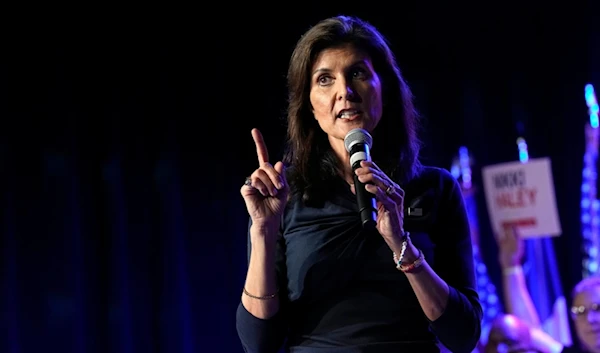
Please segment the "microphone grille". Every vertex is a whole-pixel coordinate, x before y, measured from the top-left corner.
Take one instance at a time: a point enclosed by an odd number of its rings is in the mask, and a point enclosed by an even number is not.
[[[371,148],[372,146],[372,136],[365,130],[361,128],[355,128],[347,133],[344,139],[345,148],[350,153],[352,146],[358,143],[363,143],[367,145]]]

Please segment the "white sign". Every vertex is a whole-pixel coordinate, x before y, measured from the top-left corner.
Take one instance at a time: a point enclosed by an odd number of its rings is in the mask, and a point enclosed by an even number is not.
[[[488,211],[495,235],[501,234],[504,225],[517,225],[521,237],[526,238],[552,236],[556,236],[562,233],[556,205],[550,158],[540,158],[532,159],[525,163],[513,162],[487,166],[482,169],[484,188]]]

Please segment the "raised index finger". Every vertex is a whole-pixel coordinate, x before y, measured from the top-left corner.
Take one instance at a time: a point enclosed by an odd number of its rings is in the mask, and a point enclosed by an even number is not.
[[[269,157],[268,153],[263,137],[261,133],[258,129],[254,128],[253,130],[252,128],[252,134],[256,147],[258,160],[260,165],[261,166],[268,162],[269,161]]]

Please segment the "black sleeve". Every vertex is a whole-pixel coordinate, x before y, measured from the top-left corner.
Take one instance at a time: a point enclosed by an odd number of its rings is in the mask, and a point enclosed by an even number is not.
[[[466,352],[471,352],[476,346],[481,334],[482,309],[476,288],[476,280],[468,216],[459,184],[448,172],[444,170],[440,179],[441,195],[442,199],[439,210],[439,222],[436,226],[439,240],[434,253],[434,270],[449,286],[449,298],[445,310],[440,317],[431,323],[431,328],[443,344],[453,352],[457,353]]]

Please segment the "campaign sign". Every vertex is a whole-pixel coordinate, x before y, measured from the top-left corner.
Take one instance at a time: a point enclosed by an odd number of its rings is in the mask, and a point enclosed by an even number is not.
[[[562,232],[556,205],[554,186],[551,169],[551,163],[549,158],[536,158],[525,163],[517,162],[510,162],[483,167],[482,172],[486,201],[491,222],[495,234],[501,234],[504,225],[516,225],[522,238],[557,236]]]

